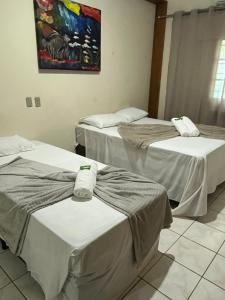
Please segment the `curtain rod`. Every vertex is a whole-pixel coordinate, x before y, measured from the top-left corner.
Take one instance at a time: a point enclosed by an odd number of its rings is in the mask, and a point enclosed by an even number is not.
[[[171,18],[173,18],[175,14],[171,14],[163,16],[159,16],[156,18],[160,19]],[[199,14],[204,13],[210,12],[209,11],[210,8],[205,8],[207,9],[199,9],[197,10]],[[225,9],[225,7],[222,8],[216,7],[215,6],[214,11],[224,11]],[[183,15],[184,16],[190,15],[191,13],[191,11],[187,11],[189,12],[184,12]]]

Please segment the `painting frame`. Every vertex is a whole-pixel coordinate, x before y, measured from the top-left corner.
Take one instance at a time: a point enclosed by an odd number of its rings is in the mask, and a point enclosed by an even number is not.
[[[63,70],[82,71],[101,72],[101,10],[99,9],[82,4],[74,0],[33,0],[36,34],[38,64],[39,70]]]

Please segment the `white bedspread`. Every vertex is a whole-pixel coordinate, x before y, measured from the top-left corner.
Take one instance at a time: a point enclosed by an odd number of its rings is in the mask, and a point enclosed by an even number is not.
[[[173,210],[173,214],[179,216],[200,216],[206,214],[207,210],[207,194],[214,192],[217,186],[225,180],[225,141],[205,138],[201,137],[178,137],[163,141],[157,142],[152,144],[147,151],[138,150],[123,141],[118,132],[117,127],[99,129],[92,126],[81,124],[76,129],[76,133],[77,143],[86,146],[86,156],[103,163],[122,167],[152,179],[165,186],[170,199],[180,202],[178,207]],[[133,123],[142,124],[172,124],[169,122],[148,118],[144,118]]]
[[[40,284],[46,296],[46,300],[58,299],[55,297],[60,293],[69,272],[78,278],[83,270],[88,270],[86,264],[91,268],[95,263],[96,258],[99,254],[99,249],[105,251],[101,261],[107,266],[107,261],[122,250],[125,250],[121,247],[130,247],[128,241],[132,240],[128,222],[126,216],[93,197],[91,201],[83,202],[74,201],[72,197],[56,204],[35,212],[31,217],[21,257],[25,260],[26,264],[32,275]],[[73,154],[67,151],[45,144],[39,144],[35,150],[21,154],[22,157],[36,161],[68,169],[74,171],[78,171],[80,164],[91,160]],[[100,237],[111,230],[110,238],[114,247],[108,247],[108,244],[104,244],[104,238],[102,242]],[[17,155],[0,158],[0,164],[6,163]],[[98,169],[103,168],[104,164],[98,163]],[[121,227],[117,229],[116,225],[122,223]],[[90,247],[89,252],[86,248],[87,244]],[[96,247],[94,242],[99,239]],[[97,273],[97,266],[95,266],[95,270]],[[87,259],[84,260],[84,254]]]

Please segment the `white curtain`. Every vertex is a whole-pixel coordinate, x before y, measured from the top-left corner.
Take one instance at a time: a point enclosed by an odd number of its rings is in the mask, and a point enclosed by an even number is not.
[[[225,83],[225,78],[216,83],[216,78],[224,76],[217,72],[223,72],[223,66],[225,76],[225,52],[224,55],[224,61],[220,59],[220,69],[218,69],[219,58],[221,58],[221,50],[222,44],[225,39],[225,11],[215,11],[212,7],[208,13],[203,13],[199,14],[196,9],[189,15],[184,16],[182,11],[175,14],[173,22],[170,61],[169,65],[165,114],[165,118],[169,120],[173,117],[185,115],[189,117],[196,123],[207,124],[221,126],[225,126]],[[222,83],[224,86],[221,88]]]

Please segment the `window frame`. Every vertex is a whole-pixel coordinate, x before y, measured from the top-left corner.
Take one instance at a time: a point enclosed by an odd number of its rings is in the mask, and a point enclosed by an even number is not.
[[[218,53],[215,64],[215,70],[214,75],[212,79],[212,98],[220,102],[221,100],[225,100],[225,39],[220,41],[218,49]],[[222,82],[222,89],[221,87],[219,91],[216,87],[218,82]],[[219,73],[219,69],[221,65],[222,63],[224,66],[224,71]]]

